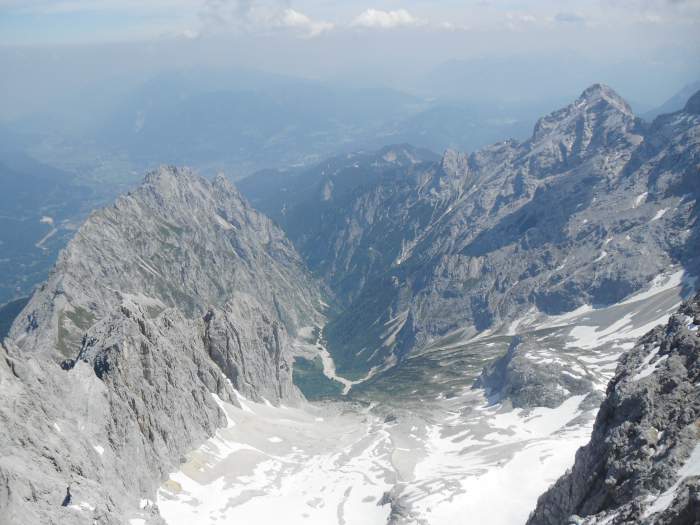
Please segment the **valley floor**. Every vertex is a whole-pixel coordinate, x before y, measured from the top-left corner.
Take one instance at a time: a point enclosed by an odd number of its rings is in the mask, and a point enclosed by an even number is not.
[[[187,461],[159,490],[156,503],[168,525],[217,523],[366,524],[406,523],[435,525],[462,522],[501,524],[524,523],[540,494],[572,464],[575,451],[589,439],[598,404],[585,395],[572,395],[556,408],[513,409],[510,402],[489,402],[473,384],[484,364],[505,353],[514,332],[537,338],[537,362],[559,362],[574,376],[592,379],[598,391],[603,392],[621,353],[630,348],[636,338],[666,319],[681,301],[685,287],[681,271],[658,279],[650,290],[606,309],[585,308],[558,318],[521,320],[501,330],[464,341],[452,339],[437,343],[359,390],[349,399],[287,407],[241,400],[241,409],[217,400],[228,416],[228,426],[187,456]],[[148,515],[145,509],[143,515],[134,515],[130,523],[136,525]],[[416,370],[428,371],[426,376],[416,377]],[[420,366],[412,367],[411,360],[420,360]]]

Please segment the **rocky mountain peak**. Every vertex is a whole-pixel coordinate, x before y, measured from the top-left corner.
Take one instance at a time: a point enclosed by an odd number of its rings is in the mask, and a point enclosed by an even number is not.
[[[633,117],[634,113],[628,103],[616,92],[610,87],[604,84],[596,83],[585,89],[576,102],[576,105],[591,108],[601,103],[612,107],[621,112]]]
[[[302,397],[293,383],[290,332],[317,323],[321,300],[318,285],[310,276],[293,246],[271,220],[254,210],[222,175],[211,181],[187,169],[164,166],[147,174],[143,184],[107,207],[93,212],[63,251],[47,282],[38,289],[15,321],[0,349],[0,385],[15,398],[0,405],[0,448],[18,461],[0,465],[0,480],[9,486],[10,499],[0,496],[0,523],[9,515],[18,523],[127,523],[121,515],[145,494],[153,494],[166,474],[177,466],[184,455],[228,423],[219,402],[237,404],[240,395],[257,402],[294,404]],[[119,516],[113,519],[89,518],[59,505],[68,484],[77,498],[86,493],[106,506],[105,515]],[[31,491],[42,494],[40,504],[27,505]],[[26,436],[51,435],[49,440],[33,441]]]
[[[282,232],[266,217],[253,210],[228,181],[219,176],[213,183],[190,170],[164,166],[148,174],[140,187],[117,200],[116,204],[93,213],[64,251],[49,282],[32,299],[9,334],[25,348],[56,354],[60,359],[74,357],[83,334],[93,323],[109,314],[124,296],[133,296],[145,301],[154,313],[168,307],[177,308],[189,317],[201,317],[209,307],[224,307],[239,298],[256,298],[257,306],[292,333],[315,315],[317,287],[307,275],[299,256]]]
[[[639,131],[638,120],[627,103],[609,87],[601,84],[595,84],[584,91],[575,102],[542,118],[536,123],[532,137],[526,145],[530,150],[531,168],[540,175],[545,175],[553,170],[570,167],[594,155],[603,149],[626,150],[639,144],[643,139]]]
[[[171,165],[162,165],[157,168],[146,173],[144,179],[144,183],[149,184],[158,184],[165,181],[176,179],[180,176],[190,171],[186,168],[181,168]]]
[[[145,176],[142,185],[135,191],[147,190],[165,195],[174,195],[179,186],[181,188],[193,181],[197,178],[194,172],[188,168],[169,165],[162,165],[157,168],[148,172]]]
[[[238,193],[234,185],[230,181],[222,172],[217,173],[212,182],[213,186],[218,190],[222,190],[231,193]]]

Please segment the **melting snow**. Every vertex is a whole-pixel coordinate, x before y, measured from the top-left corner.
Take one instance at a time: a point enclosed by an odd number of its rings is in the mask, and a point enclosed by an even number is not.
[[[556,409],[537,408],[528,414],[519,410],[495,413],[491,410],[485,410],[479,415],[493,430],[484,436],[478,436],[468,432],[464,439],[457,440],[441,433],[440,427],[432,427],[428,435],[428,457],[417,465],[415,474],[428,494],[414,501],[420,493],[412,487],[408,487],[408,500],[413,503],[411,508],[425,518],[428,523],[444,524],[464,522],[464,517],[469,516],[469,522],[505,525],[525,522],[539,495],[571,465],[576,450],[588,440],[590,433],[590,424],[568,426],[580,413],[578,406],[584,396],[574,396]],[[508,505],[501,505],[504,493],[508,495]]]
[[[662,274],[653,279],[652,283],[648,290],[635,294],[619,304],[625,305],[648,299],[662,292],[667,291],[680,286],[686,278],[684,270],[680,270],[670,274]]]
[[[386,322],[385,325],[388,329],[381,336],[385,339],[381,347],[389,347],[393,345],[398,334],[405,324],[408,317],[408,309]]]
[[[678,472],[678,478],[674,485],[658,496],[654,502],[645,510],[644,517],[648,517],[655,513],[665,510],[672,502],[675,496],[676,490],[683,481],[687,477],[700,475],[700,443],[694,449],[689,458],[684,465]]]
[[[638,368],[639,372],[632,377],[632,381],[637,381],[646,377],[652,374],[658,367],[668,356],[666,355],[663,356],[652,365],[649,363],[655,358],[659,351],[659,347],[655,347],[644,359]]]
[[[595,411],[581,408],[582,395],[571,397],[555,409],[513,410],[501,405],[487,406],[480,392],[467,387],[458,397],[449,397],[439,390],[423,394],[419,408],[389,424],[384,423],[385,413],[372,406],[355,406],[340,402],[284,408],[248,400],[237,394],[241,409],[214,397],[226,415],[229,425],[188,456],[188,460],[158,491],[157,505],[169,525],[197,523],[287,523],[291,525],[386,524],[391,506],[377,504],[389,490],[417,521],[438,525],[469,522],[502,525],[525,522],[539,495],[573,463],[575,451],[589,440]],[[650,289],[604,310],[585,306],[562,316],[544,319],[537,310],[507,327],[515,331],[551,328],[551,335],[536,334],[543,343],[536,359],[566,364],[568,373],[594,375],[596,383],[606,380],[614,370],[618,353],[632,345],[634,338],[666,319],[677,303],[683,272],[655,280]],[[503,331],[473,335],[440,348],[459,353],[458,345],[477,344],[482,351],[503,335]],[[335,376],[333,362],[319,341],[305,346],[305,350],[321,352],[326,375]],[[636,373],[646,374],[660,363],[650,364],[655,356],[647,356]],[[569,336],[576,341],[567,345],[591,350],[584,356],[561,347]],[[388,337],[400,323],[403,313],[386,323]],[[443,376],[435,369],[433,379],[438,382]],[[508,505],[503,504],[503,494],[508,494]]]
[[[236,228],[231,224],[231,223],[227,221],[219,215],[215,213],[214,217],[216,222],[225,230],[232,230]]]
[[[651,220],[651,221],[655,221],[663,217],[667,211],[667,209],[662,209],[658,211]]]
[[[151,266],[142,258],[140,256],[136,256],[136,258],[138,265],[148,272],[154,275],[154,276],[161,277],[161,276],[157,270],[156,270]]]
[[[649,192],[644,192],[636,197],[633,208],[636,208],[646,200],[648,193]]]
[[[581,396],[574,396],[555,409],[538,408],[528,412],[495,406],[474,409],[466,420],[457,412],[448,412],[427,425],[421,419],[387,425],[368,408],[360,413],[348,412],[342,404],[283,409],[249,401],[250,412],[224,403],[224,408],[235,425],[218,431],[216,436],[188,456],[188,462],[159,489],[157,505],[169,525],[216,522],[313,524],[386,524],[391,505],[377,505],[384,493],[395,487],[401,498],[419,518],[438,524],[458,522],[467,514],[476,522],[502,525],[524,521],[535,503],[537,496],[573,462],[575,450],[589,438],[592,416],[579,421]],[[509,505],[493,505],[505,492],[513,495]]]

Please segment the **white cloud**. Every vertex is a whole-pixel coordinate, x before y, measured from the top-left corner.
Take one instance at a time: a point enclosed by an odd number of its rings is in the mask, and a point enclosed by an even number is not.
[[[251,34],[267,34],[273,31],[285,30],[297,36],[304,38],[310,38],[318,36],[333,29],[335,25],[331,22],[313,18],[305,13],[290,7],[288,0],[205,0],[199,15],[204,33],[218,33],[235,32]]]
[[[273,23],[274,26],[300,30],[306,37],[315,37],[334,28],[334,24],[330,22],[319,20],[314,20],[305,14],[290,8],[287,8],[281,12]]]
[[[425,25],[425,21],[414,16],[404,9],[400,9],[392,11],[385,11],[370,8],[359,15],[352,23],[353,26],[360,27],[370,28],[391,29],[401,27],[407,27]]]

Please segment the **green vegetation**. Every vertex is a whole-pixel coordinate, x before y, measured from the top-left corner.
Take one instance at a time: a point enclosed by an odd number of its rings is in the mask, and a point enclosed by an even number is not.
[[[316,357],[314,361],[296,356],[293,371],[293,380],[296,385],[309,400],[317,400],[325,398],[340,396],[342,389],[342,385],[336,381],[330,379],[323,374],[323,365],[320,357]]]
[[[383,335],[387,330],[383,320],[387,320],[386,313],[390,308],[393,291],[392,277],[389,273],[372,281],[361,295],[347,310],[327,324],[324,329],[326,347],[334,360],[338,375],[353,380],[364,378],[371,368],[376,365],[381,365],[391,349],[390,347],[380,348],[383,342]],[[358,349],[369,349],[365,356],[371,355],[375,349],[381,348],[369,361],[366,357],[358,357]]]

